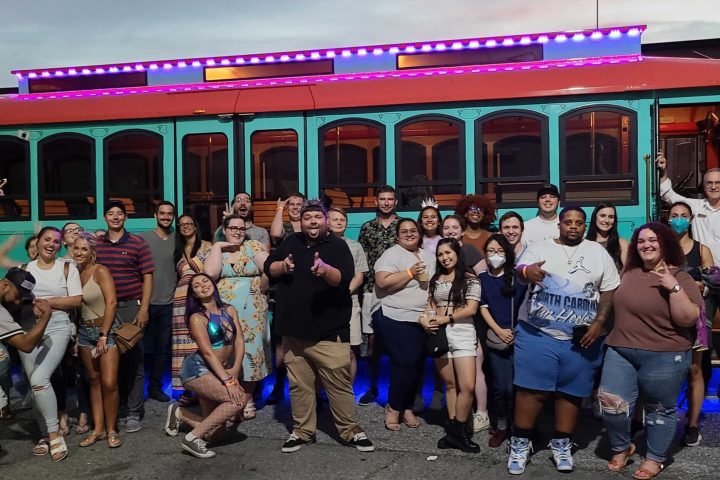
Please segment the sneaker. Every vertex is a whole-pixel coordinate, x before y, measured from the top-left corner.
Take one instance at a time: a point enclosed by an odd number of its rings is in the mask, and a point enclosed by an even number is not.
[[[198,437],[195,438],[191,441],[184,437],[181,443],[183,449],[187,451],[193,455],[198,458],[213,458],[216,454],[215,452],[207,448],[207,445],[205,441]]]
[[[686,426],[683,441],[684,445],[690,447],[694,447],[699,445],[702,439],[702,435],[700,434],[697,426]]]
[[[132,416],[128,416],[125,423],[125,431],[129,433],[137,432],[143,428],[143,425],[139,417]]]
[[[179,421],[176,415],[176,412],[178,407],[176,403],[173,403],[168,406],[167,413],[164,429],[167,435],[172,436],[177,436],[178,432],[179,425]]]
[[[300,439],[293,431],[280,449],[284,453],[291,453],[296,451],[300,449],[305,445],[315,443],[315,435],[308,440]]]
[[[365,433],[361,431],[353,435],[353,436],[350,440],[345,442],[349,445],[354,447],[358,450],[362,452],[372,452],[375,448],[373,444],[369,439]]]
[[[158,389],[152,389],[148,391],[148,398],[153,399],[157,401],[163,403],[171,401],[171,397],[164,393],[162,390]]]
[[[552,439],[548,445],[551,449],[555,464],[557,470],[561,472],[569,472],[573,470],[574,466],[572,454],[572,441],[568,438],[562,438],[560,439]]]
[[[487,412],[476,412],[473,416],[473,431],[477,433],[478,432],[488,429],[490,426],[490,422],[489,417]]]
[[[376,389],[371,388],[363,394],[359,400],[358,403],[359,406],[368,406],[374,403],[378,396],[378,393]]]
[[[490,437],[488,443],[489,447],[493,448],[497,448],[501,446],[509,437],[509,430],[504,430],[496,429]]]
[[[425,408],[424,399],[422,395],[423,394],[416,394],[413,404],[411,409],[413,413],[418,414],[423,413],[423,412]]]
[[[432,411],[441,411],[443,406],[443,391],[434,390],[433,393],[429,408]]]
[[[530,456],[533,450],[532,443],[529,439],[516,437],[512,436],[510,442],[509,447],[508,470],[509,473],[515,475],[519,475],[524,473],[526,465],[530,460]]]

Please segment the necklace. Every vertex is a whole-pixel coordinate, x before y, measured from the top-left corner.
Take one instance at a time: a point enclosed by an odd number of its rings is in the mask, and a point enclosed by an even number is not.
[[[578,246],[576,246],[574,252],[573,250],[572,255],[569,255],[566,249],[564,244],[558,244],[561,246],[564,253],[567,258],[567,263],[568,265],[572,265],[572,260],[577,252],[578,250]]]

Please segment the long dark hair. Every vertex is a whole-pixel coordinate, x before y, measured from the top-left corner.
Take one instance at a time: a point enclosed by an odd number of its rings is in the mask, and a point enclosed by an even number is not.
[[[431,235],[426,235],[430,238],[437,236],[442,236],[442,216],[438,208],[428,205],[430,206],[423,207],[418,216],[417,222],[420,232],[421,236],[425,236],[424,228],[422,225],[422,219],[423,213],[427,210],[433,210],[436,214],[438,218],[437,226],[435,230]]]
[[[457,257],[457,263],[455,267],[455,275],[451,287],[449,296],[451,301],[454,306],[458,306],[466,304],[465,298],[468,286],[468,278],[474,277],[472,270],[467,266],[460,243],[454,238],[444,238],[438,241],[436,252],[436,271],[429,283],[429,295],[434,298],[434,294],[436,290],[437,282],[440,276],[449,273],[437,258],[437,250],[443,245],[448,245],[455,253]]]
[[[502,234],[493,234],[487,240],[483,248],[483,253],[487,260],[487,249],[490,242],[496,241],[505,252],[505,263],[503,266],[503,276],[504,284],[501,291],[504,296],[509,297],[513,297],[517,291],[514,283],[515,267],[516,260],[514,248]],[[488,269],[491,267],[488,263]]]
[[[213,297],[219,309],[224,310],[226,309],[226,305],[221,298],[216,284],[206,273],[196,273],[191,278],[188,284],[188,289],[186,301],[185,316],[185,322],[189,329],[189,321],[192,315],[196,313],[199,313],[207,318],[207,315],[205,307],[199,299],[195,297],[192,288],[192,283],[195,278],[202,276],[208,278],[212,283],[214,288]]]
[[[637,249],[639,235],[644,229],[649,229],[657,235],[660,246],[662,250],[662,258],[666,264],[681,268],[685,265],[685,258],[677,236],[668,225],[657,222],[651,222],[641,226],[634,232],[630,243],[627,262],[625,268],[626,271],[636,268],[640,268],[644,267],[644,261],[641,259]]]
[[[202,242],[197,225],[197,221],[189,214],[182,214],[177,220],[178,227],[176,228],[175,238],[174,261],[175,265],[183,258],[185,246],[185,239],[179,232],[179,224],[182,218],[186,217],[193,221],[195,228],[194,239],[190,257],[193,258],[197,253],[201,246]]]
[[[591,215],[590,222],[586,236],[590,240],[597,241],[598,235],[598,231],[596,223],[599,211],[605,208],[612,208],[615,216],[615,219],[611,228],[608,233],[608,237],[606,247],[608,253],[611,257],[618,268],[622,270],[623,264],[621,257],[621,250],[618,231],[618,221],[617,210],[613,203],[609,202],[601,202],[596,206]]]

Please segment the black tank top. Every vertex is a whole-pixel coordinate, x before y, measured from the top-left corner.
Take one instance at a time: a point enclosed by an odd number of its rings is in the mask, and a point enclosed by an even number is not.
[[[685,256],[686,262],[685,271],[690,274],[695,281],[701,281],[700,270],[701,265],[702,267],[702,260],[701,256],[700,243],[696,241],[693,241],[693,245],[690,251]]]

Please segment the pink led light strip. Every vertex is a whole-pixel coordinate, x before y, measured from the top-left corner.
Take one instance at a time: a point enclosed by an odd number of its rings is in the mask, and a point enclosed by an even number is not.
[[[203,57],[187,59],[172,59],[142,62],[131,62],[110,64],[19,70],[10,71],[19,79],[26,77],[31,79],[40,78],[110,74],[191,68],[224,66],[332,59],[338,56],[345,57],[389,54],[393,55],[456,50],[503,47],[546,43],[553,41],[560,43],[567,41],[599,40],[606,37],[614,39],[624,36],[635,37],[640,36],[646,29],[645,25],[602,28],[577,31],[555,32],[479,38],[366,46],[242,55],[236,55],[221,57]]]
[[[58,93],[22,94],[14,97],[23,100],[60,99],[132,95],[150,93],[174,93],[212,91],[234,89],[276,87],[362,80],[397,78],[419,78],[437,76],[551,69],[558,68],[588,67],[602,65],[639,62],[643,60],[642,55],[621,55],[589,58],[488,65],[477,66],[447,67],[427,69],[349,74],[261,79],[250,81],[241,81],[158,86],[64,92]]]

